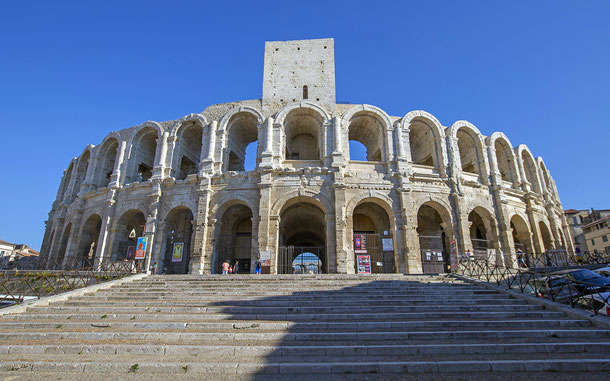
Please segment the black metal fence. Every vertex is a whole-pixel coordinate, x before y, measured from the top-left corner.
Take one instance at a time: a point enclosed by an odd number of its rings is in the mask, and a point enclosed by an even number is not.
[[[89,264],[85,263],[78,267],[68,270],[8,270],[0,271],[0,308],[21,303],[29,299],[39,299],[46,296],[54,295],[104,282],[121,278],[127,275],[145,271],[140,261],[133,261],[111,262],[99,263],[95,268]]]
[[[610,309],[606,309],[609,304],[610,294],[610,287],[605,287],[593,282],[575,280],[569,276],[569,270],[577,270],[585,267],[579,266],[565,267],[560,271],[556,268],[521,268],[513,269],[495,265],[484,259],[472,259],[468,260],[460,260],[457,273],[469,277],[525,293],[541,298],[545,298],[574,307],[578,307],[590,310],[597,314],[604,309],[602,313],[609,314]]]

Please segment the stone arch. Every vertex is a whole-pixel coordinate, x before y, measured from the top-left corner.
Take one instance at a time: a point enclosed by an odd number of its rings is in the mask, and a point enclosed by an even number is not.
[[[370,259],[372,273],[392,273],[396,271],[396,255],[395,246],[390,250],[384,250],[383,239],[391,239],[395,245],[395,237],[396,228],[394,216],[394,212],[391,206],[391,200],[370,196],[368,197],[358,197],[359,200],[351,203],[354,207],[349,209],[349,215],[347,219],[347,228],[352,234],[351,245],[350,249],[354,256],[354,270],[358,274],[358,255],[367,255]],[[358,240],[361,245],[359,249],[357,246]],[[361,248],[364,241],[364,250]],[[358,253],[365,251],[367,253]]]
[[[440,122],[432,115],[424,111],[419,110],[410,112],[401,119],[400,126],[400,130],[408,132],[408,158],[412,164],[430,166],[440,169],[445,168],[447,164],[446,155],[443,148],[445,135],[444,129]]]
[[[540,238],[542,246],[543,251],[546,252],[554,249],[553,240],[550,229],[548,228],[548,224],[541,220],[538,223],[540,231]]]
[[[545,189],[552,197],[553,195],[553,190],[551,182],[551,178],[549,173],[543,160],[541,156],[536,159],[537,166],[538,164],[539,172],[542,174],[538,176],[541,180],[542,186],[541,188]]]
[[[258,211],[257,204],[258,200],[254,199],[247,194],[245,194],[242,192],[226,192],[221,195],[212,199],[210,203],[210,211],[209,215],[213,218],[218,220],[221,215],[230,207],[236,204],[241,204],[249,208],[254,212]]]
[[[517,155],[520,169],[523,173],[522,180],[524,180],[528,183],[531,188],[531,192],[539,193],[541,192],[540,181],[539,182],[537,167],[535,163],[534,157],[529,149],[525,144],[522,144],[517,147]],[[526,190],[525,185],[523,190]]]
[[[253,230],[254,209],[249,206],[245,201],[234,199],[223,203],[215,210],[216,221],[214,235],[214,247],[212,259],[212,273],[221,273],[221,264],[226,261],[233,266],[237,260],[241,272],[250,272],[250,266],[253,260],[253,241],[256,237]]]
[[[223,116],[219,124],[220,130],[226,131],[223,149],[223,166],[225,170],[232,171],[245,171],[246,153],[247,147],[252,143],[257,143],[255,162],[260,157],[259,132],[259,126],[263,120],[262,116],[257,110],[247,107],[241,107],[231,110]]]
[[[100,215],[96,213],[91,213],[84,221],[78,239],[76,255],[76,262],[79,267],[93,267],[96,259],[95,257],[99,241],[99,236],[101,231],[102,219]]]
[[[65,202],[69,202],[69,185],[71,181],[73,174],[74,168],[76,165],[76,159],[72,159],[68,167],[64,172],[63,178],[60,183],[59,200]]]
[[[520,178],[517,163],[517,159],[510,140],[501,132],[495,132],[486,139],[488,146],[492,148],[496,157],[496,161],[502,182],[503,181],[511,182],[515,188],[520,184]]]
[[[205,118],[197,114],[190,114],[193,116],[182,118],[174,130],[174,141],[171,164],[171,176],[179,180],[184,180],[187,176],[198,173],[202,154],[203,138],[203,134]]]
[[[515,213],[511,218],[509,222],[510,227],[511,231],[511,235],[515,249],[518,253],[520,251],[527,254],[534,254],[534,248],[532,242],[532,234],[531,230],[529,226],[527,217],[519,213]]]
[[[325,143],[324,126],[329,120],[329,116],[324,109],[319,106],[309,102],[302,102],[285,107],[277,115],[276,122],[282,126],[282,135],[281,139],[284,150],[283,155],[285,160],[309,160],[318,161],[323,159]]]
[[[283,204],[279,214],[279,227],[277,233],[278,240],[277,273],[290,273],[294,272],[293,261],[301,254],[313,255],[317,256],[317,261],[321,262],[320,271],[329,272],[329,259],[328,254],[329,244],[327,234],[327,215],[320,202],[312,197],[298,196],[289,200]]]
[[[416,218],[417,224],[416,231],[419,241],[419,246],[422,257],[422,267],[424,273],[439,272],[448,272],[450,268],[449,252],[450,242],[453,236],[450,209],[443,203],[437,201],[425,200],[416,209]]]
[[[119,261],[127,258],[128,247],[136,247],[137,237],[142,237],[145,229],[146,221],[145,213],[138,209],[129,209],[121,214],[117,213],[114,215],[120,215],[112,228],[112,236],[113,236],[111,248],[111,261]],[[133,230],[134,232],[133,237],[130,236]]]
[[[69,240],[72,227],[72,223],[71,222],[67,224],[61,237],[60,245],[55,262],[53,267],[56,269],[60,269],[63,268],[63,263],[65,259],[65,256]]]
[[[352,141],[356,141],[362,144],[366,147],[366,157],[367,161],[380,161],[387,162],[389,155],[389,150],[386,143],[388,131],[392,129],[392,124],[388,115],[382,110],[369,104],[350,108],[342,117],[342,125],[347,126],[348,132],[348,140]],[[347,150],[349,155],[349,144]]]
[[[269,216],[279,216],[284,209],[290,206],[303,200],[308,200],[326,213],[328,213],[333,210],[332,203],[330,200],[320,193],[316,193],[312,191],[300,189],[300,190],[291,191],[283,194],[271,205]]]
[[[114,172],[119,151],[119,142],[120,142],[118,134],[114,133],[106,137],[102,143],[97,147],[96,158],[96,166],[93,179],[93,184],[94,188],[107,187],[111,181],[111,177]]]
[[[128,166],[125,183],[128,184],[134,182],[147,182],[152,176],[157,159],[157,143],[162,136],[162,129],[158,124],[151,122],[147,122],[136,128],[130,141],[129,148],[130,152],[128,162]]]
[[[81,154],[78,159],[78,163],[76,167],[74,186],[72,193],[76,196],[80,191],[81,187],[85,180],[89,167],[91,163],[92,155],[92,145],[88,145]]]
[[[484,151],[484,143],[482,135],[478,129],[472,123],[465,121],[456,121],[449,129],[449,135],[456,145],[458,155],[454,155],[454,165],[458,164],[461,171],[475,174],[479,176],[479,180],[483,181],[487,178],[488,174],[486,155]]]
[[[493,212],[482,206],[476,206],[468,213],[468,220],[470,224],[469,233],[471,244],[475,258],[496,259],[501,260],[501,258],[487,258],[487,249],[496,249],[496,255],[500,255],[499,235],[497,228],[497,223]]]
[[[188,273],[191,254],[193,247],[193,232],[194,228],[193,224],[194,218],[193,210],[185,206],[181,205],[173,208],[168,212],[163,221],[162,251],[163,255],[159,267],[164,269],[164,273],[173,274],[184,274]]]
[[[186,125],[187,127],[189,122],[195,122],[199,124],[204,127],[208,125],[208,121],[204,115],[200,114],[191,113],[191,114],[185,116],[175,121],[171,131],[170,132],[170,136],[178,136],[179,130]]]

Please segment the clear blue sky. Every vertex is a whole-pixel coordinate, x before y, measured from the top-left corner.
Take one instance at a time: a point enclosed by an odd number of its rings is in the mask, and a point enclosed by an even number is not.
[[[56,195],[61,175],[72,157],[80,155],[86,144],[99,144],[107,133],[151,120],[162,121],[179,118],[213,104],[261,97],[264,41],[334,37],[335,41],[337,100],[376,105],[395,117],[420,108],[434,114],[445,126],[463,118],[475,124],[485,135],[502,130],[515,146],[525,142],[536,156],[542,156],[557,183],[564,208],[610,208],[609,133],[610,85],[610,1],[323,1],[294,2],[278,1],[139,2],[123,1],[4,1],[0,3],[0,111],[1,136],[0,239],[40,248],[47,214]]]

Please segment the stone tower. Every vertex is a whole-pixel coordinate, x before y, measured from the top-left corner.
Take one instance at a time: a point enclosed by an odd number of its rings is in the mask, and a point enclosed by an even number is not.
[[[287,41],[274,41],[265,43],[264,73],[262,102],[264,110],[277,109],[289,104],[305,100],[322,103],[334,107],[335,99],[334,39],[323,39]]]

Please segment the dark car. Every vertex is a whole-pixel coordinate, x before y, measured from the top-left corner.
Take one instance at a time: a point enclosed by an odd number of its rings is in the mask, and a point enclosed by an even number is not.
[[[567,279],[573,282],[575,288],[582,294],[590,294],[596,292],[610,291],[610,279],[602,276],[588,269],[580,269],[564,273]]]

